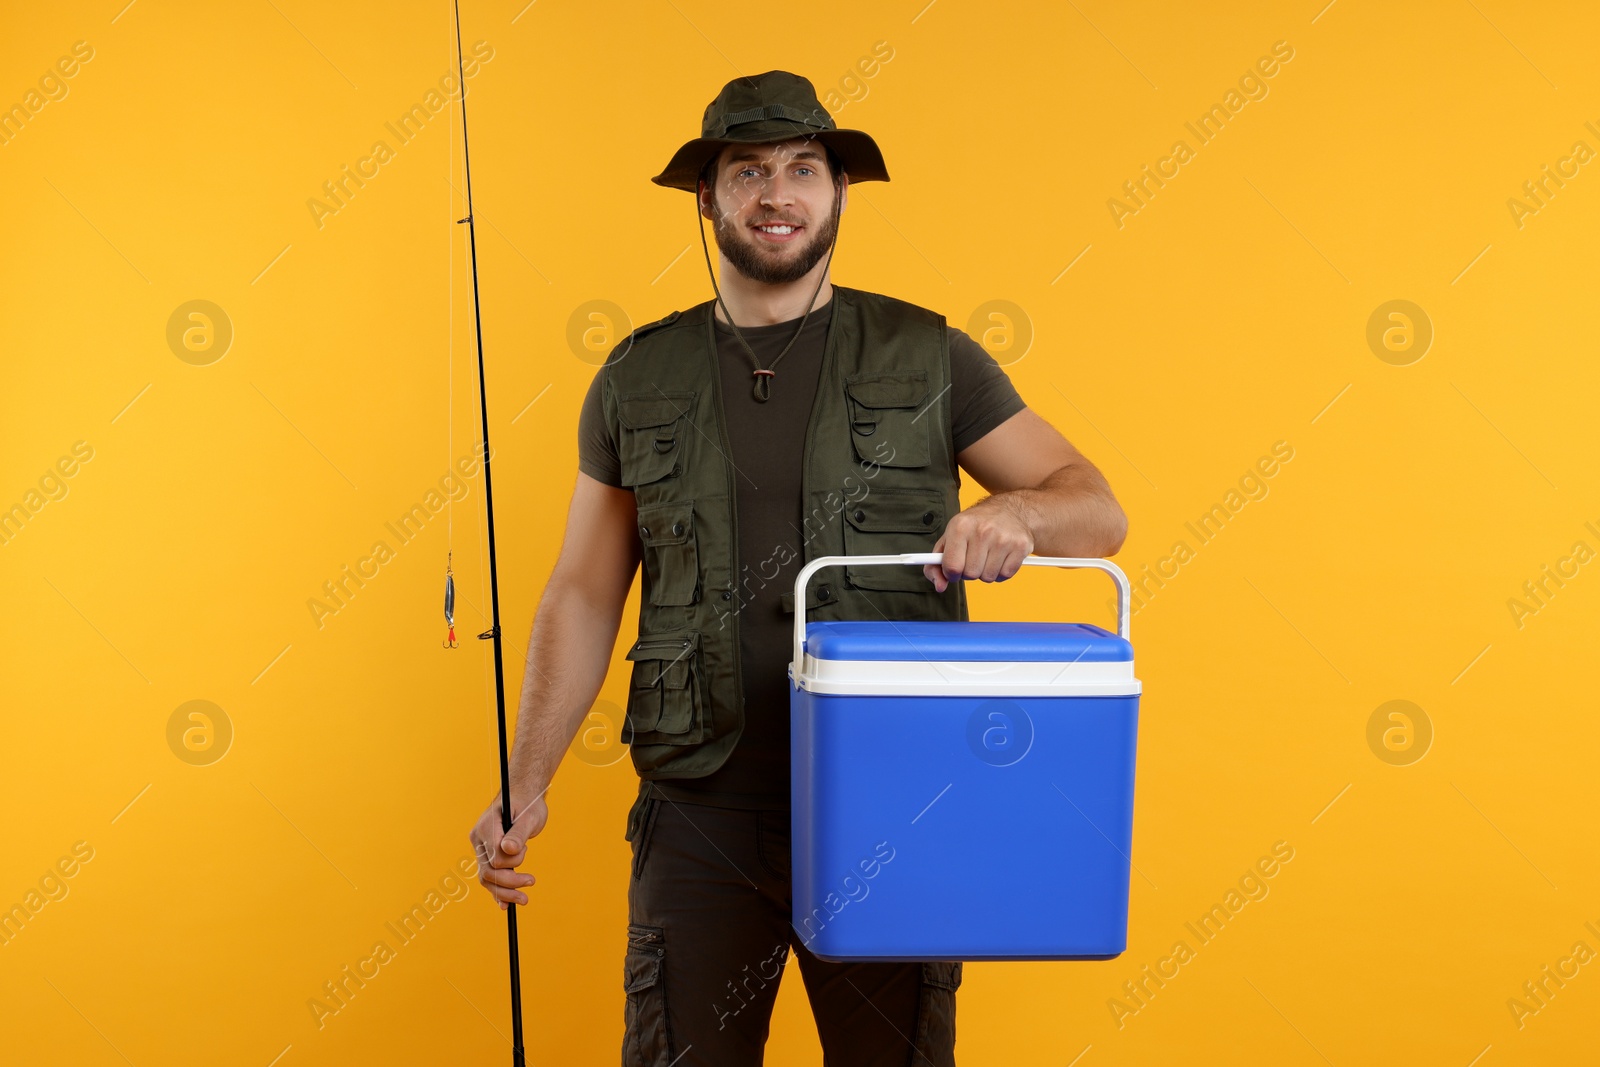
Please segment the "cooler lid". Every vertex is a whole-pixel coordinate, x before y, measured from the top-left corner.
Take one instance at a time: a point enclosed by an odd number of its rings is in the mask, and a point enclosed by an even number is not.
[[[862,661],[915,661],[1099,663],[1133,661],[1132,643],[1096,625],[1077,623],[918,621],[814,621],[807,624],[804,650],[808,659]]]

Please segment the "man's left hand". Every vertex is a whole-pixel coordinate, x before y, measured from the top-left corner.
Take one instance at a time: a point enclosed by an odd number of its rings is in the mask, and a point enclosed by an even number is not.
[[[959,513],[950,520],[933,550],[944,554],[942,565],[924,565],[924,574],[941,594],[953,580],[977,579],[987,582],[1002,581],[1014,575],[1035,546],[1033,536],[1027,524],[1005,504],[991,497]]]

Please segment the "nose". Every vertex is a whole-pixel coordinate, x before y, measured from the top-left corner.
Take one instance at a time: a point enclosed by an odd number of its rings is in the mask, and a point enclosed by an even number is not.
[[[791,178],[781,169],[763,182],[759,200],[762,205],[768,207],[781,207],[793,204],[795,199],[791,184]]]

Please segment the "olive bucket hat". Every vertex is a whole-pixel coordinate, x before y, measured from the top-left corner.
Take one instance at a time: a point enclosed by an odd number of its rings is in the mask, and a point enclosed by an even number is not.
[[[654,184],[696,193],[700,170],[727,145],[773,143],[804,137],[817,139],[838,155],[851,182],[889,180],[883,157],[873,138],[861,131],[838,128],[819,101],[812,83],[805,78],[779,69],[757,75],[741,77],[727,83],[704,112],[701,136],[680,146],[662,173],[651,179]]]

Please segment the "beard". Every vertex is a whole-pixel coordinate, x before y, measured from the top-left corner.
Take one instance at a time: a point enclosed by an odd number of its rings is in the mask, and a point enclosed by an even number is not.
[[[831,207],[820,229],[806,226],[811,232],[808,242],[795,251],[765,248],[728,214],[719,212],[714,227],[715,238],[720,252],[739,273],[755,281],[770,285],[788,284],[804,278],[829,251],[837,232],[836,217]]]

